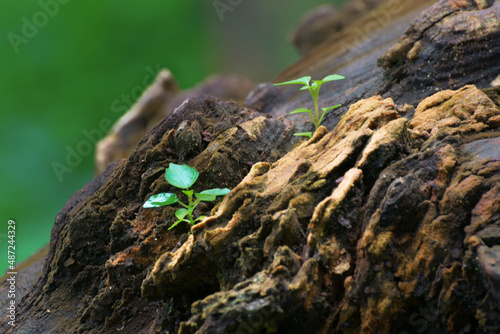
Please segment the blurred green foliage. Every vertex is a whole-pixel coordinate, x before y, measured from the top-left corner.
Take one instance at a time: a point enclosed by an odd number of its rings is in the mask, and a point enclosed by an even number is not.
[[[17,262],[21,261],[49,241],[50,231],[57,213],[72,194],[90,181],[93,176],[93,152],[86,155],[81,163],[58,179],[52,165],[55,161],[65,165],[68,147],[74,149],[85,137],[81,131],[99,129],[99,122],[105,118],[115,121],[121,114],[112,111],[111,104],[137,87],[148,74],[147,68],[165,67],[171,69],[183,89],[190,87],[211,74],[237,72],[257,81],[268,81],[299,58],[285,39],[304,12],[327,1],[282,0],[278,1],[245,1],[225,14],[222,22],[211,1],[200,2],[193,0],[175,1],[153,0],[143,3],[117,1],[62,1],[54,16],[48,16],[44,24],[40,1],[3,0],[0,21],[0,59],[2,63],[0,74],[1,122],[1,155],[4,159],[0,167],[1,182],[0,205],[1,216],[0,245],[1,253],[6,254],[8,218],[16,221],[16,242]],[[39,25],[34,35],[13,48],[12,33],[22,37],[26,20]],[[7,269],[7,260],[0,258],[0,273]],[[40,0],[47,4],[57,0]]]

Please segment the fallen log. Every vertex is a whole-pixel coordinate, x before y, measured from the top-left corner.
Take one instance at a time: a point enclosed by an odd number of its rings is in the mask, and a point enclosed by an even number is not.
[[[349,78],[321,97],[325,106],[341,102],[345,107],[329,116],[308,142],[292,137],[295,131],[311,130],[310,120],[287,112],[309,104],[308,97],[293,90],[261,85],[248,95],[245,106],[209,97],[187,99],[144,136],[129,157],[117,161],[69,200],[56,219],[42,277],[23,300],[16,329],[2,328],[11,333],[104,333],[114,331],[129,333],[310,333],[475,332],[499,332],[500,296],[500,218],[499,87],[490,87],[499,73],[499,1],[441,1],[420,12],[427,2],[398,3],[400,12],[356,48],[340,48],[349,40],[355,42],[356,28],[373,21],[368,14],[332,41],[328,40],[275,79],[280,82],[307,74],[319,79],[336,71]],[[175,208],[144,209],[141,205],[153,194],[176,190],[164,180],[164,171],[170,162],[190,164],[201,172],[196,191],[216,187],[233,189],[220,204],[213,203],[202,210],[210,216],[191,228],[186,225],[167,230],[175,220]]]

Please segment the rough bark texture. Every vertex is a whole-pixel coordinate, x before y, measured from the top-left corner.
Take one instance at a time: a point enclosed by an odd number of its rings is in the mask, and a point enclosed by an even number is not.
[[[250,80],[237,76],[213,76],[189,90],[181,91],[172,73],[165,68],[157,76],[154,81],[145,91],[139,99],[115,124],[109,134],[98,143],[96,150],[95,164],[97,174],[102,173],[108,164],[120,159],[129,157],[137,143],[161,120],[171,114],[174,109],[182,103],[185,99],[200,96],[214,96],[222,99],[233,100],[241,103],[255,85]]]
[[[470,0],[440,1],[432,5],[433,1],[412,1],[388,0],[340,32],[332,36],[308,55],[277,77],[276,82],[286,81],[305,75],[309,75],[318,80],[328,74],[337,73],[347,76],[345,80],[323,86],[320,96],[320,104],[327,106],[341,103],[344,107],[337,109],[322,122],[329,130],[333,129],[350,105],[362,99],[377,95],[391,98],[399,105],[409,104],[414,107],[427,96],[444,89],[457,89],[467,84],[474,84],[479,88],[487,88],[500,72],[500,30],[499,26],[500,8],[498,1],[474,1]],[[260,98],[252,100],[252,92],[246,104],[274,116],[281,115],[300,107],[312,108],[310,97],[291,86],[281,89],[267,85],[261,85],[257,94]],[[306,114],[292,116],[299,131],[311,131],[313,127]],[[427,10],[419,11],[430,5]]]
[[[23,303],[14,333],[256,333],[461,333],[500,332],[500,127],[499,87],[488,88],[500,72],[500,2],[486,1],[441,1],[421,13],[418,9],[424,2],[382,2],[379,13],[399,12],[381,24],[368,14],[332,41],[328,40],[276,79],[280,81],[308,74],[318,79],[337,71],[348,78],[333,90],[324,89],[321,104],[343,103],[346,107],[329,116],[310,140],[299,143],[293,132],[310,128],[310,121],[287,112],[309,104],[306,94],[262,84],[247,97],[247,107],[209,97],[187,99],[140,140],[130,157],[116,162],[68,201],[56,219],[43,275]],[[163,177],[169,162],[187,163],[201,171],[195,190],[226,186],[232,189],[220,204],[213,203],[200,210],[212,215],[189,230],[186,225],[167,230],[175,220],[173,205],[151,210],[141,207],[148,197],[159,192],[176,191]],[[364,53],[354,48],[339,49],[349,41],[356,43],[355,27],[378,22],[378,31],[358,45]]]

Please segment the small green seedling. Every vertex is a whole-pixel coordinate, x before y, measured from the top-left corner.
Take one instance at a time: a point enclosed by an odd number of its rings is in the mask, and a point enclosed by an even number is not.
[[[279,83],[273,84],[277,86],[282,85],[289,85],[300,84],[304,86],[299,90],[308,90],[313,100],[314,104],[314,115],[312,110],[305,108],[299,108],[289,113],[294,114],[307,112],[309,115],[315,126],[316,131],[321,124],[324,117],[328,111],[335,109],[341,106],[341,104],[329,107],[321,108],[322,112],[320,117],[318,103],[319,92],[322,84],[327,82],[345,79],[345,77],[337,74],[333,74],[328,76],[321,80],[313,80],[310,85],[311,77],[307,76],[301,78],[290,81]],[[312,132],[295,133],[294,136],[302,136],[310,138],[312,137]]]
[[[194,191],[189,189],[199,177],[199,173],[195,168],[185,165],[178,165],[171,162],[169,166],[166,170],[165,177],[170,184],[178,188],[183,189],[182,191],[188,198],[188,204],[182,203],[175,193],[161,193],[150,197],[143,206],[145,208],[153,208],[178,203],[185,208],[183,208],[176,210],[175,215],[178,219],[169,229],[169,230],[181,222],[186,222],[193,226],[196,221],[204,219],[206,216],[201,216],[195,219],[193,217],[193,212],[197,205],[202,201],[214,201],[217,196],[225,196],[230,190],[226,188],[222,189],[217,188],[203,191],[199,193],[194,193]],[[193,194],[196,199],[193,201]],[[189,219],[185,219],[187,215]]]

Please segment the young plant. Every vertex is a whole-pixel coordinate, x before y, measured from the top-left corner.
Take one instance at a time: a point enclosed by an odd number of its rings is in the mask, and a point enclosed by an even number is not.
[[[310,85],[311,77],[307,76],[301,78],[290,81],[279,83],[274,84],[275,86],[284,85],[292,85],[296,84],[303,85],[299,90],[308,90],[313,100],[314,104],[314,111],[306,108],[299,108],[289,113],[294,114],[307,112],[309,115],[315,126],[316,131],[321,124],[324,117],[328,111],[335,109],[341,106],[341,104],[329,107],[321,108],[322,112],[320,117],[318,102],[319,92],[322,85],[327,82],[345,79],[345,77],[337,74],[333,74],[328,76],[321,80],[313,80]],[[302,136],[310,138],[312,137],[312,132],[295,133],[294,136]]]
[[[187,203],[182,202],[175,193],[161,193],[150,197],[143,206],[145,208],[153,208],[178,203],[184,207],[177,210],[175,214],[178,220],[169,228],[169,230],[181,222],[186,222],[193,226],[196,221],[204,219],[206,216],[201,216],[195,219],[193,217],[193,212],[197,205],[202,201],[214,201],[217,196],[225,196],[230,190],[226,188],[222,189],[217,188],[203,191],[199,193],[194,193],[194,191],[189,189],[199,177],[199,173],[195,168],[185,165],[179,165],[171,163],[166,169],[165,178],[170,184],[178,188],[183,189],[182,192],[189,198]]]

